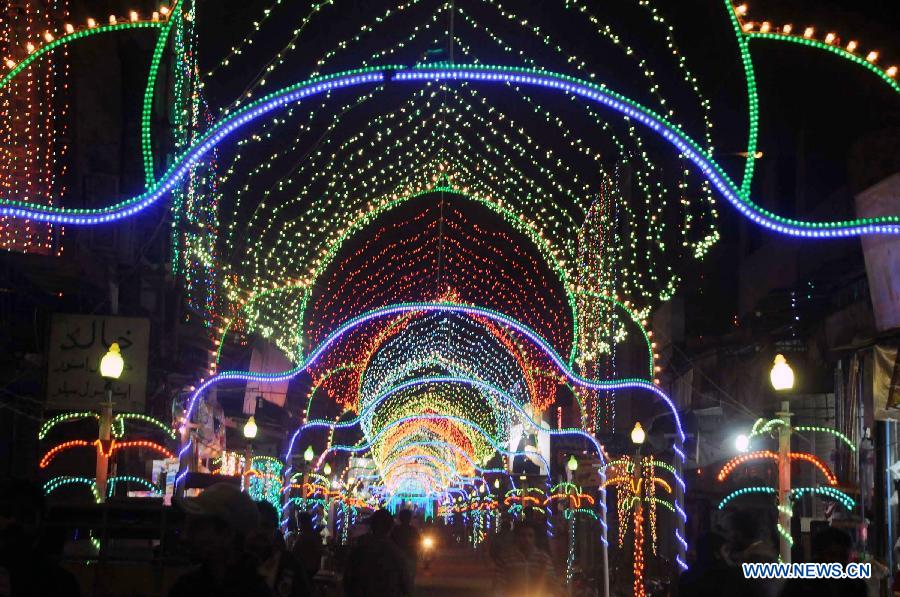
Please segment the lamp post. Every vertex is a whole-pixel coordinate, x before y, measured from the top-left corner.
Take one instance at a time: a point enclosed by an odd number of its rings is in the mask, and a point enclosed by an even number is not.
[[[791,422],[790,403],[782,395],[780,411],[775,414],[783,423],[778,429],[779,456],[778,463],[778,516],[781,529],[779,536],[779,551],[782,562],[791,563],[791,544],[789,540],[791,529],[791,520],[792,516],[790,500],[791,484],[791,462],[790,457],[791,435]],[[793,371],[783,355],[779,354],[775,357],[773,366],[770,372],[770,381],[773,389],[778,393],[789,391],[794,385],[794,375]]]
[[[243,427],[243,435],[247,441],[246,447],[244,475],[245,483],[245,487],[248,493],[250,488],[250,474],[252,467],[253,448],[252,441],[257,435],[258,431],[258,427],[255,421],[255,417],[251,415]]]
[[[315,456],[312,446],[308,445],[303,455],[304,464],[303,469],[301,496],[304,500],[307,498],[307,491],[309,468],[311,463]]]
[[[576,522],[576,516],[574,511],[568,520],[569,526],[569,546],[568,546],[570,558],[567,562],[567,569],[566,581],[570,585],[572,576],[571,572],[574,565],[577,551]],[[574,455],[570,455],[566,463],[566,468],[569,473],[569,481],[574,483],[574,475],[578,468],[578,461]]]
[[[112,343],[100,362],[100,372],[105,381],[105,401],[100,403],[99,444],[97,448],[95,482],[100,503],[106,502],[111,432],[113,407],[112,396],[112,381],[119,379],[124,368],[124,363],[118,343]]]
[[[640,422],[636,422],[631,432],[631,440],[634,446],[633,467],[633,479],[632,486],[637,488],[634,515],[634,537],[633,570],[634,575],[633,594],[637,597],[642,597],[646,596],[643,574],[644,565],[643,552],[643,517],[642,490],[640,486],[642,478],[640,449],[646,438],[646,433],[642,428]]]

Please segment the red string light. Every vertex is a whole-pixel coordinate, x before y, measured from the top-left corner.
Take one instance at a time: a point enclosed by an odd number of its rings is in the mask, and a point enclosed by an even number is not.
[[[766,450],[741,455],[733,458],[725,464],[719,472],[717,478],[720,481],[724,481],[736,467],[749,461],[766,459],[778,462],[780,458],[778,453]],[[838,481],[836,476],[822,460],[813,454],[796,452],[790,452],[789,456],[791,460],[801,460],[809,462],[818,468],[826,478],[830,485],[836,485]]]
[[[46,468],[55,457],[60,452],[73,447],[85,447],[93,445],[98,442],[91,442],[83,440],[72,440],[60,444],[50,449],[43,457],[39,463],[39,468]]]

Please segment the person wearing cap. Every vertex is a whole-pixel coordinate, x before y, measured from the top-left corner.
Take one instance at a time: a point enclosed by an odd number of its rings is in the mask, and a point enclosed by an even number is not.
[[[345,566],[343,582],[345,595],[349,597],[401,597],[413,594],[412,576],[407,569],[408,564],[405,556],[392,540],[390,536],[394,525],[392,515],[386,509],[378,509],[366,520],[371,532],[360,539],[359,545],[354,548],[349,555]]]
[[[169,597],[269,597],[271,594],[264,580],[257,572],[257,562],[245,551],[244,539],[259,526],[259,516],[256,504],[235,485],[228,483],[217,483],[204,490],[197,498],[178,499],[177,503],[187,516],[181,538],[187,545],[191,556],[201,563],[199,568],[189,571],[177,580],[170,590]]]

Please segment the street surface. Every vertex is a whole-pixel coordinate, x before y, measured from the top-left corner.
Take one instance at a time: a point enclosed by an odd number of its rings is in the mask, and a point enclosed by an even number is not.
[[[490,597],[493,568],[485,550],[476,552],[466,548],[437,549],[428,570],[424,570],[423,561],[419,562],[416,580],[416,597],[448,597],[452,596],[483,597]]]

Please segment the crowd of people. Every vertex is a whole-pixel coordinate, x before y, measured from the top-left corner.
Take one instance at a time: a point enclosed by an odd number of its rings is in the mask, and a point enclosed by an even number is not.
[[[253,597],[303,597],[313,594],[314,579],[321,565],[324,550],[321,529],[316,527],[308,513],[297,513],[297,527],[285,540],[279,528],[277,511],[267,502],[253,502],[234,485],[222,483],[211,486],[197,497],[181,500],[179,505],[187,515],[182,537],[198,566],[177,580],[169,593],[170,597],[238,596]],[[416,568],[421,542],[420,534],[411,524],[411,511],[400,511],[397,525],[390,512],[380,508],[364,521],[369,533],[357,537],[346,556],[343,567],[343,590],[347,597],[401,597],[413,594]]]
[[[181,577],[172,588],[169,597],[238,596],[258,596],[299,597],[312,594],[312,582],[321,562],[323,539],[308,514],[300,513],[296,532],[283,539],[275,510],[267,503],[254,503],[233,485],[219,484],[206,489],[199,497],[184,500],[179,503],[188,515],[182,537],[200,566]],[[343,592],[348,597],[403,597],[413,595],[423,543],[422,533],[412,524],[412,511],[402,509],[395,518],[388,510],[378,509],[364,521],[367,533],[354,538],[343,562]],[[534,521],[526,520],[514,525],[511,517],[504,515],[500,532],[493,536],[487,550],[496,570],[493,593],[498,597],[550,597],[563,594],[563,586],[557,574],[545,532],[536,532]]]
[[[197,565],[179,577],[169,590],[169,597],[305,597],[315,594],[314,583],[325,553],[322,531],[307,512],[296,513],[295,526],[284,539],[276,509],[268,502],[254,502],[234,484],[219,483],[209,487],[197,497],[177,500],[186,517],[180,538]],[[695,561],[668,593],[683,597],[877,597],[862,579],[747,579],[741,564],[778,562],[777,554],[771,542],[761,535],[758,519],[748,513],[736,512],[731,515],[727,532],[708,532],[697,538]],[[0,502],[0,597],[42,595],[79,596],[79,588],[74,575],[59,564],[64,538],[42,528],[44,509],[41,488],[19,483],[4,485]],[[414,595],[417,569],[423,555],[423,534],[412,524],[413,512],[403,509],[395,516],[381,508],[364,520],[364,534],[353,537],[337,568],[343,572],[342,587],[346,597],[404,597]],[[560,562],[555,559],[544,525],[527,517],[521,521],[503,513],[497,530],[482,549],[494,567],[493,592],[494,597],[551,597],[567,593],[559,573]],[[812,536],[812,562],[846,564],[851,561],[852,542],[848,533],[829,526]],[[437,533],[432,528],[426,535],[431,541]],[[873,565],[873,575],[883,572]]]
[[[742,564],[778,562],[778,555],[772,543],[761,535],[758,520],[751,513],[736,511],[730,517],[726,533],[711,531],[699,536],[696,546],[696,560],[690,569],[681,574],[677,587],[678,597],[718,597],[724,595],[731,597],[879,597],[870,594],[866,582],[861,579],[749,579],[745,577]],[[847,564],[851,561],[852,541],[850,535],[838,528],[828,527],[812,535],[812,557],[814,562]]]

